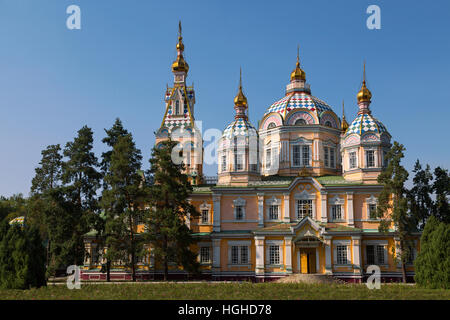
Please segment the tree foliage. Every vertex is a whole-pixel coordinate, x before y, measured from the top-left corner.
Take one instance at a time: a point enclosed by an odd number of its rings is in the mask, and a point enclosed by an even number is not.
[[[39,232],[36,228],[25,226],[23,227],[17,224],[10,225],[5,220],[0,226],[0,288],[11,289],[27,289],[31,287],[39,287],[46,285],[45,268],[45,248],[43,247]]]
[[[199,266],[196,258],[196,254],[190,250],[190,245],[195,242],[189,229],[186,224],[186,219],[197,217],[199,214],[194,207],[188,200],[193,190],[187,175],[183,173],[184,165],[174,163],[171,157],[173,148],[178,144],[174,141],[168,140],[153,148],[150,161],[151,167],[149,171],[152,177],[153,184],[148,187],[150,204],[148,230],[146,235],[152,246],[155,262],[161,263],[164,267],[164,279],[167,280],[168,274],[168,266],[170,262],[174,262],[178,265],[182,265],[184,269],[190,272],[197,272]]]
[[[424,229],[421,239],[421,249],[419,254],[414,263],[415,269],[415,280],[418,285],[430,288],[439,288],[450,289],[450,224],[439,221],[435,216],[431,216],[428,220]]]

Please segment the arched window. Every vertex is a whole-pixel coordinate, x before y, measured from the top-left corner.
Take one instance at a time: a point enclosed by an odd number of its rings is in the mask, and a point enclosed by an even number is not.
[[[306,120],[302,119],[298,119],[297,121],[296,119],[295,125],[305,125],[307,124]]]
[[[332,127],[332,123],[330,121],[326,121],[325,124],[325,126]]]
[[[175,106],[175,115],[179,115],[180,113],[180,107],[179,102],[177,99]]]
[[[266,128],[271,129],[276,127],[276,124],[273,122],[271,122],[268,126],[268,127]]]

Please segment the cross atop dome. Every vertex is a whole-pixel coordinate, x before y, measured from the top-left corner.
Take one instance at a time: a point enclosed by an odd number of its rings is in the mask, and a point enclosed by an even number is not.
[[[359,108],[359,110],[358,114],[370,114],[371,112],[369,106],[371,102],[372,95],[370,90],[366,87],[366,81],[365,62],[364,61],[363,74],[363,79],[362,86],[360,90],[357,95],[357,100]]]
[[[184,45],[183,43],[181,21],[179,21],[179,23],[178,42],[176,46],[177,50],[177,56],[176,60],[172,63],[172,70],[175,75],[175,82],[184,82],[187,75],[189,69],[189,65],[188,64],[185,60],[183,56],[184,49]]]
[[[235,119],[242,118],[246,120],[248,119],[246,112],[248,108],[248,104],[247,99],[242,90],[242,69],[240,69],[240,76],[238,93],[234,99],[234,104],[235,104],[234,108],[236,111]]]
[[[286,94],[288,94],[294,92],[303,92],[310,93],[310,88],[309,84],[306,83],[306,76],[305,71],[301,68],[300,64],[299,51],[299,46],[297,46],[297,58],[296,65],[295,69],[291,72],[290,78],[290,82],[286,87]]]

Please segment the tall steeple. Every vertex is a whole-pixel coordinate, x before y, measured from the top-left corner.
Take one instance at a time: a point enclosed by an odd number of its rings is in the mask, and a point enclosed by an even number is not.
[[[176,46],[177,52],[177,56],[176,60],[172,63],[172,70],[174,74],[175,78],[175,83],[184,83],[186,79],[188,71],[189,71],[189,66],[188,64],[183,57],[184,47],[182,35],[182,30],[181,21],[179,21],[178,40],[178,42]]]
[[[242,69],[240,69],[240,76],[238,92],[234,100],[234,108],[236,112],[235,119],[242,118],[246,120],[248,119],[247,113],[248,106],[247,99],[244,94],[242,90]]]
[[[349,126],[347,120],[346,122],[345,113],[344,105],[344,101],[343,99],[342,106],[342,114],[341,129],[343,133],[345,133]]]
[[[369,106],[371,102],[372,95],[369,89],[367,88],[366,83],[366,81],[365,62],[364,61],[363,74],[363,79],[362,86],[360,90],[357,95],[357,100],[359,108],[359,110],[358,114],[370,114],[371,112]]]

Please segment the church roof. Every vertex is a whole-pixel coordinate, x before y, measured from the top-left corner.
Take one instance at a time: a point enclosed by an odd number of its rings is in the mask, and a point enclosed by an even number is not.
[[[276,112],[281,114],[283,118],[292,110],[302,108],[306,108],[313,112],[317,114],[318,118],[323,111],[332,111],[332,108],[325,102],[305,92],[294,92],[290,93],[281,99],[272,104],[266,111],[265,115],[272,112]]]
[[[253,125],[247,120],[243,118],[238,118],[229,124],[223,132],[222,138],[227,138],[229,139],[235,136],[257,136],[257,131]]]
[[[353,121],[348,128],[345,134],[346,137],[351,134],[355,134],[362,135],[366,133],[371,132],[380,134],[388,132],[385,126],[378,120],[368,113],[364,113],[358,115]]]

